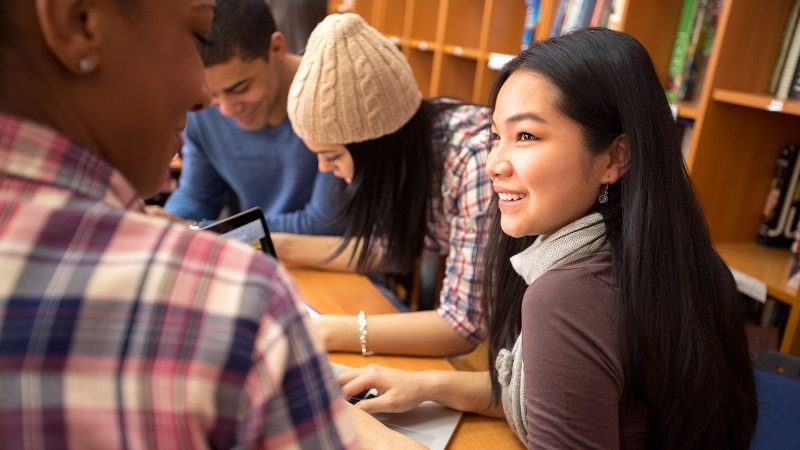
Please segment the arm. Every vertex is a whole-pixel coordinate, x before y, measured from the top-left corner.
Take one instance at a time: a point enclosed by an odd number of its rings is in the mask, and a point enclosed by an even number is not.
[[[393,354],[427,356],[444,356],[467,353],[473,349],[475,344],[468,341],[459,334],[435,311],[420,311],[407,313],[379,315],[368,315],[367,320],[368,339],[367,344],[368,350],[381,354]],[[326,348],[331,351],[361,352],[360,334],[356,316],[323,315],[314,319],[315,326]]]
[[[591,276],[580,270],[571,270],[572,274],[544,275],[531,286],[532,291],[526,294],[522,307],[523,359],[524,363],[527,436],[529,448],[570,448],[615,449],[620,447],[619,401],[622,395],[623,380],[616,316],[613,312],[614,294],[607,285],[585,281]]]
[[[421,444],[389,428],[363,410],[351,405],[348,409],[355,420],[356,429],[363,448],[375,450],[392,450],[396,449],[419,450],[426,449]]]
[[[271,233],[271,237],[279,259],[288,266],[302,266],[320,269],[349,272],[355,272],[355,259],[351,264],[350,257],[356,248],[355,241],[351,241],[344,251],[332,258],[331,257],[343,241],[342,237],[326,236],[317,236],[281,233]]]
[[[182,150],[183,164],[178,188],[169,197],[164,207],[167,212],[175,216],[189,220],[214,219],[218,217],[223,205],[228,188],[227,183],[222,179],[202,148],[203,143],[199,136],[198,124],[191,113],[184,134],[185,143]]]
[[[342,390],[347,398],[367,389],[374,388],[380,393],[377,397],[361,401],[355,406],[369,413],[408,411],[426,400],[434,401],[452,409],[494,417],[503,418],[502,407],[492,406],[489,372],[430,371],[406,371],[375,365],[370,365],[365,367],[344,372],[339,375],[339,380],[343,386]]]
[[[487,210],[493,194],[491,181],[485,171],[486,150],[488,146],[488,130],[482,127],[476,131],[473,126],[455,134],[453,145],[463,150],[456,152],[451,152],[447,159],[442,184],[442,204],[449,231],[447,238],[449,248],[439,305],[437,312],[464,339],[475,345],[485,337],[481,300],[482,274],[480,269],[488,231],[488,217]]]
[[[344,233],[346,222],[337,218],[343,206],[343,183],[331,173],[318,173],[315,177],[314,185],[311,197],[303,209],[291,212],[271,215],[267,218],[269,227],[271,231],[294,233],[304,235],[334,235],[338,236]]]

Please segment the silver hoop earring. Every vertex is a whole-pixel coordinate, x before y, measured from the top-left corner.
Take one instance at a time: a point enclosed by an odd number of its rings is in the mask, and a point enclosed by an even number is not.
[[[599,196],[597,201],[601,204],[604,204],[608,202],[609,183],[606,183],[603,188],[603,190]]]
[[[94,69],[94,65],[88,57],[82,57],[78,62],[78,67],[80,71],[81,72],[85,74],[90,72]]]

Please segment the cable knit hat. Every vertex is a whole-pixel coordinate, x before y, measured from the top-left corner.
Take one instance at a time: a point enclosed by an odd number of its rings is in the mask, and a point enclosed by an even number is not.
[[[315,29],[310,36],[305,53],[290,88],[287,107],[289,118],[296,133],[304,140],[322,144],[346,144],[370,140],[395,132],[411,119],[419,107],[422,97],[409,65],[395,45],[354,13],[329,15]]]

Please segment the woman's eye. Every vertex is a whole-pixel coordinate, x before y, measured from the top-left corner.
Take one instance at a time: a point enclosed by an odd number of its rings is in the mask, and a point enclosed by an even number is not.
[[[532,134],[524,132],[521,132],[519,136],[519,140],[524,141],[536,141],[540,139],[536,136]]]
[[[500,136],[496,133],[492,132],[490,134],[490,142],[500,141]]]
[[[193,33],[195,37],[202,46],[210,46],[212,43],[206,36],[200,33],[194,32],[196,33]]]
[[[326,157],[326,161],[329,163],[332,163],[338,160],[342,156],[340,155],[334,155],[336,156],[332,156]]]

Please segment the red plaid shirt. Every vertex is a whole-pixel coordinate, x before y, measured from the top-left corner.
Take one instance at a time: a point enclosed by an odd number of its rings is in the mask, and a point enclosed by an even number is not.
[[[463,105],[443,112],[433,127],[437,165],[441,169],[434,178],[433,195],[425,245],[427,249],[447,256],[445,277],[442,288],[438,313],[461,335],[472,342],[480,342],[485,336],[483,312],[481,306],[481,288],[480,273],[478,269],[485,246],[488,230],[488,209],[493,193],[491,181],[485,169],[486,160],[490,149],[491,112],[488,108],[474,105]]]
[[[145,216],[134,190],[122,176],[98,156],[50,129],[0,113],[0,386],[0,447],[19,449],[295,448],[334,449],[354,447],[355,437],[340,391],[316,339],[308,331],[307,316],[297,300],[299,294],[285,271],[273,261],[242,244],[204,232],[191,232],[161,219]]]

